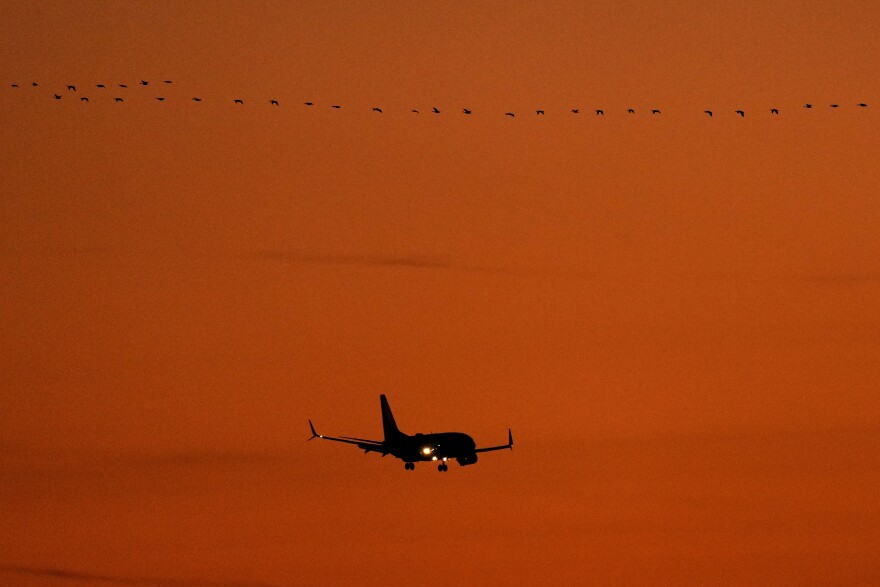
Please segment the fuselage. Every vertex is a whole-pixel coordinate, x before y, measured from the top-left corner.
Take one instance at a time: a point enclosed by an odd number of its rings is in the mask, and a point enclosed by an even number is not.
[[[474,441],[468,434],[457,432],[406,435],[402,433],[385,441],[390,454],[406,462],[457,460],[462,465],[471,464],[477,462],[476,446]]]

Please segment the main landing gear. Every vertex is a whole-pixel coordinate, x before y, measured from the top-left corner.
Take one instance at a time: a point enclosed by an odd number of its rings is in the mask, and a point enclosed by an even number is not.
[[[440,463],[442,464],[438,465],[438,471],[443,472],[444,472],[448,471],[448,465],[444,464],[446,463]]]
[[[414,463],[408,462],[409,463],[405,463],[405,469],[408,470],[414,470],[415,467]]]

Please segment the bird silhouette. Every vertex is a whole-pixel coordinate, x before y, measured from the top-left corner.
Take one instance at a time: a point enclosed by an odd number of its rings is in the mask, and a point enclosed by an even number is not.
[[[630,108],[626,111],[630,114],[634,114],[635,112],[636,111],[632,108]]]
[[[63,97],[62,96],[57,94],[54,94],[54,99],[59,100]]]
[[[812,104],[810,103],[805,103],[803,107],[808,109],[812,108]]]
[[[779,114],[779,110],[776,108],[771,108],[770,113],[771,111],[771,114],[777,115]]]
[[[163,80],[163,83],[167,84],[171,84],[172,82],[172,80]]]
[[[539,115],[543,115],[545,114],[544,110],[536,110],[536,114]]]
[[[141,80],[140,83],[140,85],[145,86],[149,85],[149,81]]]
[[[466,108],[465,107],[462,111],[464,115],[465,114],[468,115],[472,113],[472,111]]]
[[[243,100],[239,99],[234,99],[234,103],[237,104],[242,104],[243,106]]]
[[[374,112],[381,113],[383,112],[381,108],[377,107],[373,107],[372,110]]]
[[[661,114],[661,111],[658,109],[652,109],[651,113],[654,114]]]
[[[127,88],[129,87],[125,84],[118,84],[118,87],[123,88]]]
[[[602,109],[598,109],[595,111],[596,115],[604,115],[604,111]]]
[[[415,109],[411,109],[411,113],[415,113],[418,114],[419,112],[419,110]]]
[[[432,112],[439,115],[440,111],[437,107],[433,107]]]
[[[32,87],[38,87],[39,84],[36,82],[32,82]]]
[[[123,99],[119,97],[115,97],[117,98],[114,98],[115,102],[123,102]]]
[[[714,116],[713,115],[713,112],[710,110],[705,110],[704,113],[705,113],[710,117]]]
[[[14,83],[10,85],[12,86],[10,87],[15,88],[19,88],[19,85]]]
[[[745,114],[743,110],[735,110],[735,113],[739,114],[742,117],[744,117],[744,113]]]
[[[75,85],[67,85],[67,90],[72,91],[76,91],[76,89]]]
[[[835,103],[836,104],[831,104],[830,107],[833,108],[838,108],[839,106],[839,105]]]
[[[575,108],[573,109],[571,109],[571,113],[577,114],[579,113],[579,109]]]
[[[280,106],[279,105],[279,101],[274,99],[273,99],[271,100],[270,101],[270,105]]]
[[[504,116],[515,117],[515,114],[512,112],[506,112]]]
[[[331,105],[331,108],[336,109],[341,109],[341,106],[339,105]]]
[[[79,99],[83,102],[87,102],[90,100],[86,97],[82,97]]]
[[[312,102],[305,102],[304,105],[308,106],[312,106],[315,104]]]
[[[867,107],[867,104],[865,103],[860,103],[856,106],[863,108]]]
[[[202,101],[202,99],[198,97],[193,97],[191,101],[198,102]]]
[[[161,102],[162,101],[166,100],[165,99],[164,97],[156,97],[156,100]]]
[[[99,88],[105,88],[105,85],[103,84],[96,84],[96,87]]]

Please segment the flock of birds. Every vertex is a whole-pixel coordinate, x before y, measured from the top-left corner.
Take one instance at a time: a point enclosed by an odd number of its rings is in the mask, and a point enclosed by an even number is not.
[[[73,93],[82,102],[86,103],[90,101],[88,96],[81,95],[76,85],[72,84],[67,84],[65,89],[52,94],[53,100],[62,100],[65,94]],[[112,85],[98,83],[93,85],[96,91],[106,90],[111,87],[121,90],[127,90],[129,86],[123,83]],[[112,94],[113,101],[119,103],[125,102],[125,98],[117,94],[125,92],[117,92]],[[153,85],[163,87],[172,84],[173,80],[163,80]],[[277,107],[281,105],[279,99],[269,99],[266,104]],[[244,99],[239,98],[232,98],[231,103],[235,105],[245,105]],[[742,108],[732,111],[736,115],[745,118],[746,112]],[[780,115],[780,108],[774,107],[769,109],[770,115]],[[151,82],[147,80],[141,80],[137,86],[144,87],[151,86]],[[568,113],[577,115],[581,113],[581,108],[571,108]],[[649,110],[652,115],[660,115],[662,111],[656,107]],[[595,116],[604,116],[605,109],[594,109]],[[702,112],[709,117],[715,116],[715,111],[706,109]],[[380,114],[384,112],[381,107],[373,106],[372,112]],[[465,115],[470,115],[474,112],[468,108],[462,108],[461,113]],[[189,98],[194,103],[202,102],[203,98],[196,96]],[[517,114],[513,111],[504,112],[504,116],[514,118]],[[165,102],[167,97],[161,95],[153,97],[159,102]],[[437,115],[441,114],[441,110],[435,106],[429,112]],[[545,109],[537,109],[534,114],[540,116],[545,115]],[[316,103],[308,101],[301,104],[307,107],[315,107]],[[867,108],[867,103],[859,102],[855,106],[859,108]],[[636,113],[635,108],[627,108],[626,113],[632,115]],[[331,109],[341,109],[343,105],[335,104],[330,104]],[[805,103],[802,108],[811,109],[815,106],[811,103]],[[11,83],[11,89],[17,89],[22,88],[18,83]],[[841,107],[837,102],[827,105],[833,109]],[[34,88],[40,87],[39,83],[31,81],[30,86]],[[418,109],[410,109],[411,113],[418,114],[422,112]]]

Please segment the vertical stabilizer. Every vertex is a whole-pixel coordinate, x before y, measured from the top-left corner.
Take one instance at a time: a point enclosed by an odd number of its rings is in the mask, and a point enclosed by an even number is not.
[[[384,442],[393,441],[400,437],[401,433],[397,426],[392,412],[385,395],[381,393],[380,398],[384,436]]]

